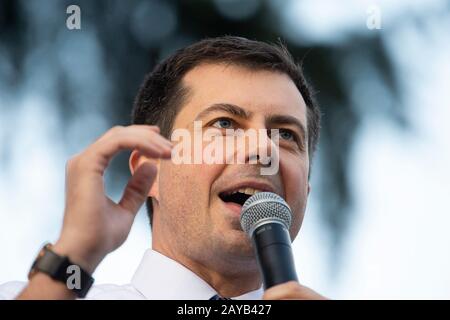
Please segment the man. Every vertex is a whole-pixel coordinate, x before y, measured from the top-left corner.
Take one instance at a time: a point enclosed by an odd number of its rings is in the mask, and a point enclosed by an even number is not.
[[[94,286],[86,296],[92,299],[222,299],[322,299],[320,295],[296,282],[287,282],[262,292],[261,279],[250,240],[240,227],[239,217],[242,201],[227,199],[227,195],[238,192],[245,198],[258,191],[273,191],[284,198],[292,210],[291,238],[295,239],[301,226],[310,189],[309,179],[312,156],[318,139],[320,114],[300,69],[284,47],[235,37],[221,37],[201,41],[178,51],[161,63],[146,78],[135,101],[132,126],[112,128],[85,150],[69,160],[66,169],[66,203],[63,227],[58,242],[40,253],[53,257],[67,257],[86,274],[91,274],[106,255],[119,247],[126,239],[137,211],[146,200],[152,231],[152,248],[147,251],[130,284],[123,286],[106,285]],[[230,141],[229,132],[258,130],[261,134],[256,145],[245,140],[244,163],[223,161],[178,162],[173,159],[179,155],[172,150],[176,142],[167,140],[181,130],[192,134],[212,128],[216,134]],[[28,284],[10,283],[0,287],[0,297],[36,298],[63,299],[77,298],[76,291],[68,289],[68,283],[35,268]],[[129,163],[132,176],[119,202],[115,203],[105,196],[102,177],[112,157],[122,150],[132,150]],[[277,156],[277,171],[269,175],[261,175],[261,169],[271,163],[262,161],[263,155]],[[200,149],[207,149],[206,140],[200,140]],[[193,151],[188,148],[183,154],[191,155]],[[277,132],[276,138],[270,132]]]

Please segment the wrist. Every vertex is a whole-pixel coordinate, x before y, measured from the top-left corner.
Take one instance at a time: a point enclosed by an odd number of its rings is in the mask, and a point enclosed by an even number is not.
[[[97,267],[105,256],[93,252],[89,252],[89,250],[85,250],[77,246],[72,242],[67,242],[60,239],[53,245],[52,249],[56,254],[68,257],[73,263],[78,265],[91,275],[92,275]]]

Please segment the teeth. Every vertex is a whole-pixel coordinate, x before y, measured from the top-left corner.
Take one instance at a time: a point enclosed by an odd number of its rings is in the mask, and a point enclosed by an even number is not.
[[[262,190],[250,188],[242,188],[240,189],[232,192],[232,194],[233,194],[238,192],[250,195],[254,195],[255,193],[262,192]]]

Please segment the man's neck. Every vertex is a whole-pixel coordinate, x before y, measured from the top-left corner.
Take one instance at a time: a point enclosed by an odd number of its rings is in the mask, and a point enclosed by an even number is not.
[[[160,245],[162,244],[154,241],[152,246],[154,250],[176,261],[194,273],[210,285],[221,297],[236,297],[258,289],[261,287],[261,279],[257,270],[255,270],[254,266],[245,266],[245,264],[235,265],[226,272],[225,273],[220,263],[212,264],[205,264],[190,258],[184,254],[179,253],[168,246]]]

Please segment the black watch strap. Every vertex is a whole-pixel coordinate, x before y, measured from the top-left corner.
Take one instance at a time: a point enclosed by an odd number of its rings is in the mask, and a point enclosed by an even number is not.
[[[30,279],[35,273],[40,272],[45,273],[55,280],[62,282],[80,298],[84,298],[92,285],[94,280],[88,273],[79,266],[71,262],[67,256],[60,256],[51,250],[51,244],[46,244],[41,250],[33,263],[28,278]]]

